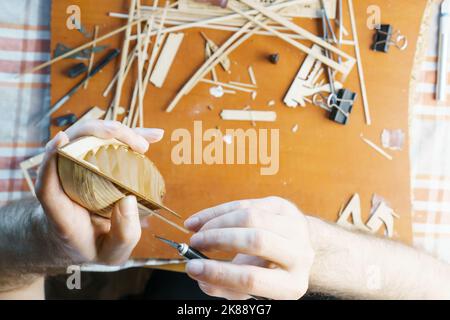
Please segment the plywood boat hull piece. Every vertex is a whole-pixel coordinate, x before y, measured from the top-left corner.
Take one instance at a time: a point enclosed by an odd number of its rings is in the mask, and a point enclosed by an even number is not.
[[[106,140],[93,137],[84,137],[73,142],[58,150],[58,171],[61,183],[65,192],[71,199],[92,212],[105,217],[110,217],[112,208],[117,201],[128,195],[135,195],[139,203],[151,211],[163,209],[177,216],[177,214],[162,204],[162,199],[165,193],[165,184],[162,176],[154,164],[144,155],[134,152],[126,145],[114,139]]]

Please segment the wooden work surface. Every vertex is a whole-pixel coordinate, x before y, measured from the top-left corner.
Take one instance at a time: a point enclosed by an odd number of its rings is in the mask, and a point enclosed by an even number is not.
[[[227,75],[218,67],[219,78],[224,82],[230,80],[250,83],[246,67],[253,65],[258,83],[258,97],[252,102],[250,94],[240,93],[216,99],[209,94],[209,85],[199,84],[170,114],[163,111],[181,87],[204,61],[204,42],[197,29],[187,29],[181,48],[162,90],[149,85],[145,102],[145,126],[165,128],[166,134],[162,142],[151,146],[148,156],[155,162],[165,179],[167,188],[165,204],[185,218],[200,209],[231,200],[279,195],[293,201],[305,212],[335,222],[340,208],[356,192],[360,193],[364,220],[368,217],[372,194],[384,196],[401,218],[395,221],[395,236],[406,242],[411,242],[409,155],[408,138],[402,152],[390,152],[395,159],[388,161],[360,140],[360,134],[379,144],[382,130],[400,128],[408,135],[408,93],[416,41],[426,1],[390,0],[355,0],[354,4],[373,123],[370,127],[365,124],[360,94],[348,126],[342,126],[329,121],[322,109],[309,105],[305,108],[289,109],[281,102],[306,55],[282,40],[272,37],[254,36],[232,54],[232,75]],[[257,124],[257,128],[280,128],[280,166],[278,174],[271,176],[260,176],[260,165],[173,165],[170,152],[176,143],[171,141],[171,133],[178,128],[193,130],[193,121],[202,120],[204,129],[218,127],[223,131],[227,128],[252,128],[251,123],[222,121],[219,116],[221,109],[242,109],[248,104],[255,110],[276,110],[279,119],[273,124]],[[74,47],[90,40],[77,31],[66,29],[66,6],[73,4],[80,5],[82,24],[90,32],[94,25],[100,25],[100,35],[123,25],[125,20],[108,17],[108,11],[127,12],[127,0],[59,0],[53,2],[51,25],[53,51],[58,42]],[[379,5],[382,13],[382,22],[391,24],[409,38],[409,48],[402,52],[393,47],[388,54],[374,52],[369,49],[374,33],[366,27],[366,7],[374,4]],[[73,112],[79,115],[95,105],[105,108],[110,104],[112,97],[103,98],[102,93],[118,67],[118,59],[90,81],[88,89],[79,91],[56,115]],[[135,257],[174,258],[176,254],[153,238],[153,233],[180,241],[186,241],[188,236],[152,217],[134,254]],[[77,61],[68,59],[54,64],[51,69],[51,96],[53,104],[76,83],[64,75],[64,71]],[[356,65],[344,87],[360,93]],[[219,31],[204,30],[219,45],[232,33]],[[303,27],[317,32],[319,21],[303,19],[298,21]],[[126,82],[121,105],[128,105],[132,80]],[[123,33],[103,43],[120,49]],[[277,65],[270,64],[265,57],[275,51],[282,57]],[[351,32],[349,16],[345,5],[345,27]],[[295,124],[300,125],[297,134],[290,131]],[[271,99],[276,101],[275,108],[266,106]],[[346,46],[346,51],[354,55],[353,47]],[[104,56],[103,52],[98,54],[96,60]],[[52,128],[53,136],[58,129]],[[215,106],[211,112],[208,105]]]

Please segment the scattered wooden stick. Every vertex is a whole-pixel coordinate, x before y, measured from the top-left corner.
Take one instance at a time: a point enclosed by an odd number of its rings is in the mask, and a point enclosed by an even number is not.
[[[113,107],[112,112],[112,119],[116,121],[117,115],[117,109],[120,103],[122,91],[122,88],[124,80],[124,73],[128,56],[129,44],[130,43],[129,38],[131,34],[132,26],[131,28],[131,23],[134,17],[136,6],[136,0],[131,0],[130,4],[128,22],[128,27],[125,32],[125,37],[122,48],[120,64],[118,77],[116,85],[116,89]]]
[[[200,32],[200,33],[205,40],[211,50],[211,53],[213,53],[219,49],[219,46],[205,35],[203,32]],[[220,62],[220,64],[222,67],[226,72],[230,72],[231,64],[231,63],[230,59],[226,56],[224,56]]]
[[[253,24],[251,21],[246,24],[240,30],[227,39],[223,45],[204,63],[178,93],[167,108],[165,112],[171,112],[175,107],[184,95],[188,94],[192,89],[204,75],[208,73],[220,60],[222,54],[226,55],[230,54],[233,50],[253,35],[253,33],[259,30],[259,27],[255,27],[252,32],[246,33],[247,30],[251,28]],[[260,19],[262,15],[258,15],[255,19]]]
[[[249,66],[248,69],[248,71],[250,78],[251,81],[254,86],[257,86],[257,82],[252,66]]]
[[[94,49],[96,47],[96,43],[95,42],[92,46],[92,48],[90,56],[89,63],[88,67],[87,74],[90,74],[91,70],[93,66],[94,58],[95,54]],[[99,30],[99,26],[97,25],[95,25],[94,29],[94,33],[93,40],[97,39]],[[85,89],[87,89],[89,81],[89,79],[85,81],[84,88]]]
[[[255,122],[259,121],[264,122],[272,122],[276,121],[277,116],[276,112],[272,111],[260,111],[238,110],[226,110],[226,109],[221,112],[220,116],[224,120],[249,121],[255,121]]]
[[[29,73],[33,73],[51,65],[54,63],[71,56],[87,48],[91,47],[91,46],[111,37],[143,21],[143,19],[139,19],[119,28],[112,31],[96,39],[86,43],[59,56],[39,65],[24,71],[22,75]]]
[[[266,24],[262,24],[260,21],[256,21],[253,16],[251,16],[229,3],[227,8],[229,8],[245,17],[250,21],[255,23],[264,29],[276,35],[288,43],[307,54],[314,54],[316,59],[317,59],[328,66],[342,73],[346,77],[350,72],[354,64],[354,58],[312,34],[286,19],[278,15],[270,10],[266,10],[266,8],[257,4],[252,1],[242,0],[250,3],[249,6],[253,6],[270,18],[286,26],[289,26],[291,30],[320,45],[324,48],[334,48],[330,50],[341,56],[348,58],[349,63],[339,64],[335,61],[327,57],[323,54],[316,54],[307,46],[292,39],[285,34],[278,31]]]
[[[358,35],[357,31],[353,5],[353,0],[348,0],[348,5],[350,14],[350,18],[353,35],[353,40],[355,44],[355,51],[357,62],[358,73],[360,82],[361,91],[366,123],[367,125],[371,125],[371,118],[368,99],[367,94],[365,81],[363,68],[361,55],[359,45]]]
[[[254,91],[253,90],[245,88],[240,87],[235,85],[219,82],[212,81],[207,79],[202,79],[201,82],[202,82],[215,85],[218,86],[222,86],[222,87],[236,90],[250,93]]]
[[[205,43],[205,56],[206,60],[205,61],[209,59],[211,56],[212,55],[212,51],[209,45],[209,43]],[[213,81],[217,82],[218,81],[218,77],[216,72],[215,67],[211,69],[211,74]]]
[[[373,142],[366,138],[364,138],[362,134],[360,136],[363,141],[370,146],[381,155],[389,160],[393,160],[393,157],[386,152],[380,147]]]
[[[252,84],[245,83],[233,81],[229,81],[229,83],[235,85],[239,86],[252,88],[256,89],[257,87],[256,85]]]

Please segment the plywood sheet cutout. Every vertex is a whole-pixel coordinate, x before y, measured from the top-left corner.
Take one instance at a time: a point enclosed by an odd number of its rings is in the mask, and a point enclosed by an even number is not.
[[[172,64],[176,56],[183,39],[184,35],[183,33],[172,33],[174,34],[169,34],[162,50],[159,58],[157,62],[154,70],[150,78],[150,80],[156,87],[161,88],[166,78]]]

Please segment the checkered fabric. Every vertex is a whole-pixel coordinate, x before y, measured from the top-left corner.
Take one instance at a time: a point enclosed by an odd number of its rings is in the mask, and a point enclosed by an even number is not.
[[[42,123],[39,127],[35,124],[49,107],[49,70],[43,70],[42,72],[22,77],[15,76],[27,68],[40,64],[49,59],[50,41],[49,21],[50,13],[50,0],[16,0],[12,1],[2,1],[0,7],[0,166],[0,204],[31,196],[19,166],[21,161],[42,151],[42,147],[48,139],[48,123]]]
[[[439,103],[435,101],[435,86],[437,74],[438,24],[439,2],[435,1],[433,5],[429,34],[424,38],[427,38],[426,58],[422,62],[417,85],[417,98],[411,109],[411,165],[412,196],[413,206],[413,233],[415,246],[421,248],[450,263],[450,86],[447,91],[447,102]]]

